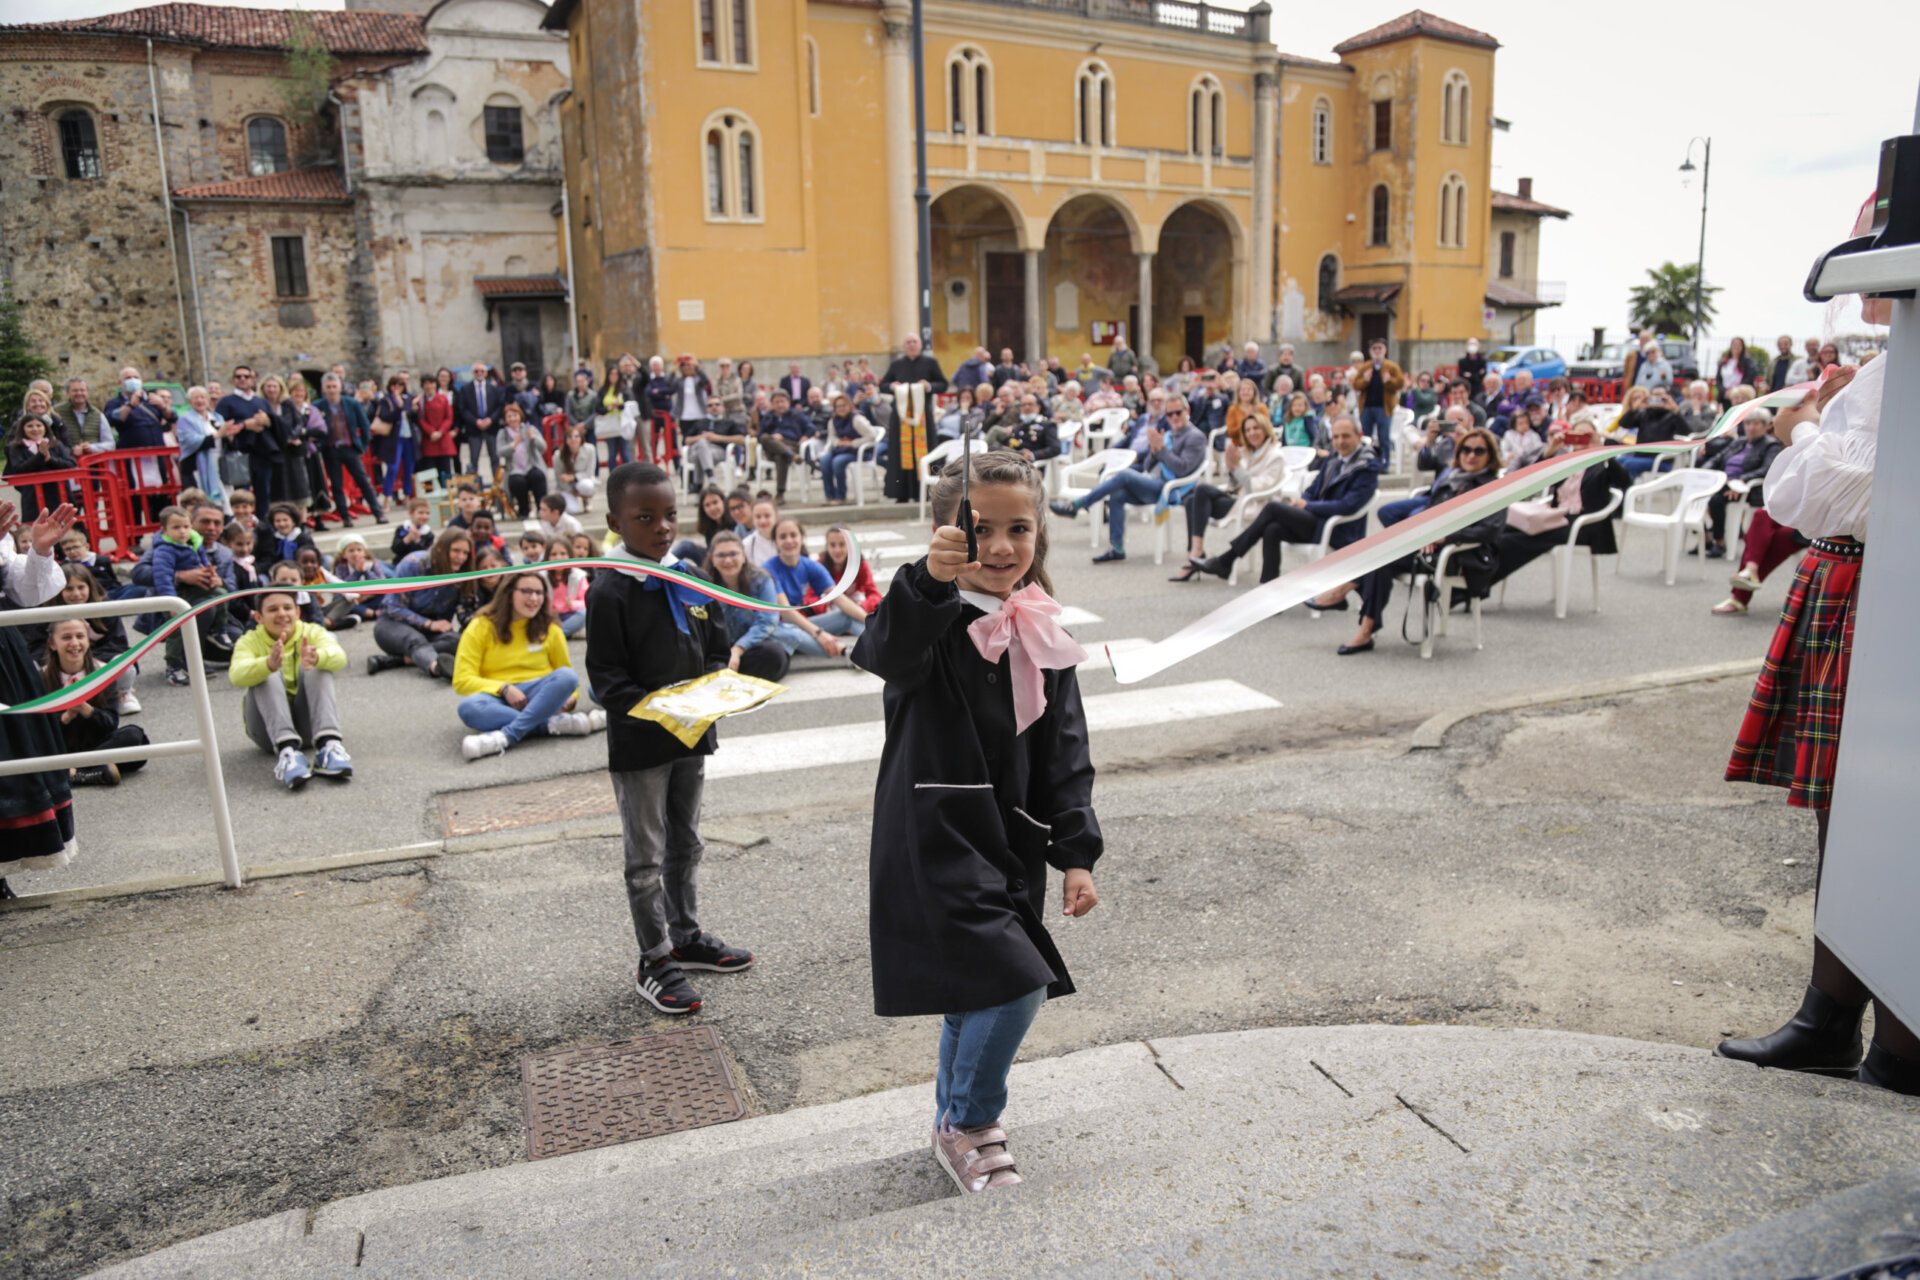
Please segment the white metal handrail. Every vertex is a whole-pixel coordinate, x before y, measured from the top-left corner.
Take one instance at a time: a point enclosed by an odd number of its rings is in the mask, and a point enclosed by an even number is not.
[[[189,616],[180,630],[199,724],[199,738],[173,742],[0,761],[0,777],[126,761],[203,754],[222,875],[227,887],[240,888],[243,882],[237,855],[196,620]],[[181,598],[169,596],[114,600],[0,612],[0,626],[16,626],[84,618],[133,615],[156,612],[180,616],[195,607]]]

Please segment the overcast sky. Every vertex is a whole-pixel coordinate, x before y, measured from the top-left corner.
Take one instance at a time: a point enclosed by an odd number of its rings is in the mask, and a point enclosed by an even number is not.
[[[1648,6],[1538,4],[1518,7],[1500,0],[1438,0],[1434,11],[1499,38],[1494,111],[1513,128],[1496,136],[1494,182],[1502,190],[1531,175],[1536,198],[1573,211],[1573,219],[1546,225],[1540,278],[1566,283],[1566,303],[1540,314],[1537,336],[1571,355],[1599,324],[1617,338],[1625,327],[1628,289],[1661,261],[1692,262],[1698,250],[1700,185],[1683,189],[1678,171],[1691,138],[1709,134],[1714,141],[1706,248],[1707,280],[1725,287],[1710,348],[1736,332],[1768,342],[1783,331],[1801,338],[1822,333],[1826,309],[1802,301],[1799,290],[1815,256],[1846,236],[1858,205],[1873,190],[1879,141],[1912,130],[1920,73],[1920,5],[1907,0],[1867,0],[1831,9],[1796,1],[1752,0],[1737,6],[1691,2]],[[1276,38],[1286,52],[1325,58],[1338,41],[1406,11],[1406,0],[1328,5],[1279,0],[1274,19]],[[121,0],[0,0],[5,21],[41,21],[139,7]],[[1840,319],[1841,330],[1857,330],[1857,313]]]

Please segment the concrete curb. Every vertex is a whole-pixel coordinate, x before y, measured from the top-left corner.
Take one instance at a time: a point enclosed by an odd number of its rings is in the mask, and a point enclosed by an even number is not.
[[[620,835],[619,819],[612,817],[539,828],[514,829],[429,840],[388,848],[246,866],[241,873],[247,884],[258,881],[329,872],[363,866],[437,858],[443,856],[558,843],[563,840],[605,838]],[[223,886],[224,878],[217,874],[164,877],[28,894],[0,902],[0,913],[43,908],[68,903]],[[750,848],[767,841],[765,834],[721,822],[702,832],[707,842]]]
[[[1731,677],[1758,674],[1762,659],[1754,658],[1646,674],[1624,680],[1614,678],[1528,694],[1481,705],[1438,713],[1423,722],[1413,731],[1408,750],[1440,749],[1446,732],[1463,721],[1485,715],[1525,708],[1625,694]]]

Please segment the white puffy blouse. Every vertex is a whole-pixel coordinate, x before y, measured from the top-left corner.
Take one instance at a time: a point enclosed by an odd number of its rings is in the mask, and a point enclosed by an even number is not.
[[[1850,537],[1865,541],[1872,493],[1872,482],[1888,357],[1883,356],[1868,363],[1829,403],[1817,423],[1801,423],[1794,428],[1792,444],[1782,452],[1768,473],[1765,486],[1766,506],[1771,519],[1810,538]]]

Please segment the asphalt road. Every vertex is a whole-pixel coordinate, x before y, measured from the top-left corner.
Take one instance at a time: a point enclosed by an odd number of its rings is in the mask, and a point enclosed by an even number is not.
[[[1577,566],[1570,618],[1552,618],[1550,570],[1544,558],[1514,577],[1504,603],[1488,601],[1485,650],[1475,652],[1464,614],[1429,663],[1399,639],[1402,599],[1395,599],[1376,653],[1340,659],[1333,649],[1352,632],[1354,613],[1284,613],[1131,690],[1159,692],[1177,703],[1158,723],[1141,724],[1137,708],[1115,718],[1133,725],[1097,732],[1094,757],[1101,768],[1245,755],[1404,729],[1438,710],[1599,679],[1761,655],[1788,575],[1776,575],[1749,617],[1713,618],[1706,610],[1726,594],[1727,562],[1687,560],[1675,587],[1661,583],[1655,534],[1635,531],[1618,574],[1607,564],[1600,577],[1601,613],[1589,613],[1584,566]],[[338,690],[357,775],[345,785],[318,780],[291,796],[273,782],[270,759],[241,735],[238,694],[213,672],[219,742],[242,865],[396,847],[445,835],[438,798],[449,792],[604,769],[604,744],[597,739],[537,741],[485,762],[463,762],[452,690],[409,669],[368,677],[363,666],[373,639],[366,628],[342,634],[351,661]],[[716,768],[728,767],[726,744],[770,733],[748,775],[716,780],[707,790],[708,815],[719,820],[779,813],[797,793],[859,812],[869,799],[874,763],[849,741],[878,724],[880,699],[815,664],[791,677],[793,696],[725,726]],[[206,786],[198,758],[155,760],[117,789],[82,789],[75,798],[80,853],[66,869],[17,876],[20,893],[218,871]],[[1093,566],[1088,548],[1089,516],[1069,525],[1054,517],[1052,567],[1058,598],[1088,616],[1071,628],[1091,651],[1108,642],[1161,639],[1256,581],[1252,564],[1236,589],[1211,579],[1178,586],[1167,581],[1182,556],[1154,566],[1149,529],[1130,525],[1131,555],[1125,563]],[[166,686],[150,662],[138,689],[146,709],[137,720],[156,741],[192,736],[190,692]],[[860,525],[889,567],[928,535],[922,525]],[[1082,671],[1089,696],[1122,692],[1098,660]],[[1207,687],[1193,700],[1166,693]]]
[[[1454,650],[1428,667],[1394,649],[1338,668],[1318,640],[1330,624],[1283,618],[1254,639],[1289,654],[1280,664],[1226,654],[1220,674],[1285,697],[1286,707],[1186,723],[1096,734],[1097,802],[1109,839],[1098,912],[1055,929],[1082,993],[1044,1009],[1024,1050],[1032,1058],[1131,1039],[1262,1026],[1417,1022],[1553,1028],[1705,1046],[1726,1033],[1768,1030],[1790,1009],[1804,980],[1811,925],[1811,824],[1770,791],[1719,782],[1728,738],[1748,690],[1741,679],[1477,719],[1456,728],[1443,750],[1408,754],[1397,730],[1480,673],[1554,670],[1553,643],[1610,625],[1610,617],[1557,624],[1514,610],[1483,655]],[[665,1026],[631,992],[634,949],[612,839],[551,841],[315,876],[0,913],[0,997],[16,1012],[0,1030],[0,1125],[13,1141],[0,1168],[10,1266],[22,1277],[69,1276],[203,1232],[359,1191],[523,1159],[518,1062],[528,1052],[626,1037]],[[888,1021],[871,1015],[863,885],[869,820],[854,765],[712,788],[722,809],[767,837],[749,847],[714,844],[702,873],[703,922],[760,957],[752,972],[706,979],[701,1020],[718,1028],[759,1111],[834,1100],[929,1078],[936,1029],[927,1019]],[[1133,565],[1116,574],[1069,568],[1070,594],[1125,617],[1123,590],[1166,594]],[[1682,599],[1696,588],[1640,588],[1683,631]],[[1418,682],[1429,694],[1361,712],[1377,690]],[[789,709],[844,724],[855,712],[826,699]],[[410,815],[383,812],[352,833],[362,846]],[[242,812],[308,804],[311,793],[243,800]],[[1573,665],[1581,677],[1628,645],[1623,638]]]

